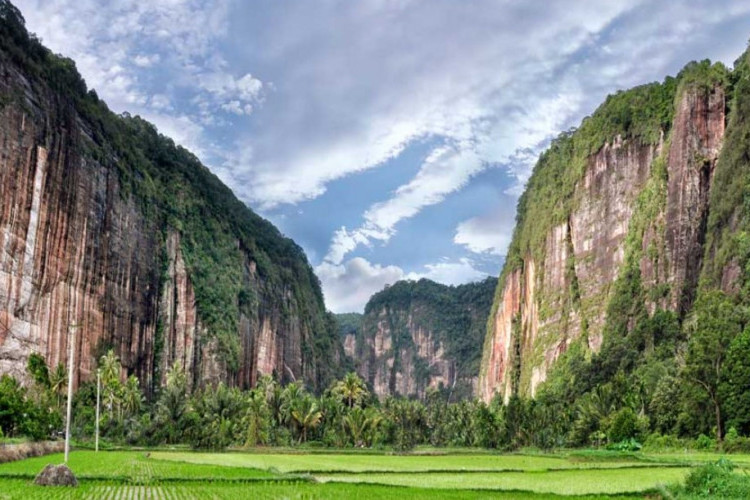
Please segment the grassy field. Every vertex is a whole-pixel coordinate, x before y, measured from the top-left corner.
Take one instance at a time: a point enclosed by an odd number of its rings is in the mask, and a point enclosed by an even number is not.
[[[78,488],[43,488],[32,485],[34,476],[48,463],[62,463],[62,455],[50,455],[0,465],[0,498],[109,498],[113,499],[268,498],[464,498],[536,499],[547,498],[610,498],[614,495],[645,495],[655,492],[661,485],[679,483],[690,470],[684,465],[716,460],[719,454],[640,454],[572,453],[568,455],[478,454],[409,455],[316,453],[312,454],[255,452],[250,453],[195,453],[183,451],[113,451],[107,452],[73,451],[69,464],[81,483]],[[738,455],[737,463],[742,463],[750,457]]]
[[[296,454],[255,453],[251,454],[237,453],[221,454],[182,452],[153,452],[152,457],[159,460],[180,461],[197,464],[216,464],[263,469],[273,469],[286,473],[355,472],[418,472],[441,471],[541,471],[586,468],[607,468],[637,466],[644,466],[643,462],[633,460],[624,462],[618,461],[597,462],[573,461],[560,457],[521,455],[388,455]]]
[[[385,485],[419,487],[428,484],[431,488],[456,490],[465,489],[518,490],[539,493],[555,493],[564,495],[615,494],[637,493],[651,490],[659,486],[682,481],[690,469],[682,468],[631,468],[629,469],[596,469],[574,470],[534,473],[513,472],[503,473],[492,472],[486,473],[431,473],[426,476],[412,473],[350,474],[331,474],[316,476],[319,481],[365,482]]]
[[[221,499],[231,500],[247,498],[256,499],[348,499],[357,498],[377,500],[391,500],[395,497],[423,500],[433,500],[437,498],[451,500],[477,499],[520,500],[563,500],[571,497],[555,495],[542,495],[520,491],[502,492],[455,490],[443,490],[437,493],[433,489],[392,487],[375,485],[290,483],[259,483],[250,485],[236,484],[188,482],[184,483],[147,486],[141,486],[101,483],[85,483],[75,490],[62,488],[55,490],[34,486],[23,480],[1,480],[0,498],[23,499],[67,499],[71,498],[92,499],[181,499]],[[614,497],[600,495],[584,496],[575,499],[596,500],[605,499]]]

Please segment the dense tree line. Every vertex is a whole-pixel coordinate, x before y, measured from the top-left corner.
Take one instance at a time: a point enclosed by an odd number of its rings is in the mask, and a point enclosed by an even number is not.
[[[193,448],[219,450],[229,447],[274,446],[369,447],[408,450],[418,445],[504,449],[606,446],[618,449],[639,449],[642,443],[657,447],[672,446],[716,447],[721,441],[726,450],[750,449],[750,399],[750,372],[747,361],[750,345],[750,328],[744,328],[750,315],[718,291],[701,297],[693,315],[681,328],[672,312],[656,312],[620,342],[607,342],[600,353],[592,356],[573,344],[534,400],[512,396],[506,403],[498,399],[489,404],[476,400],[449,404],[439,391],[430,392],[424,401],[391,397],[379,402],[356,373],[349,373],[316,396],[299,381],[284,386],[269,376],[262,376],[253,389],[245,391],[222,384],[202,388],[190,394],[186,374],[178,363],[169,368],[165,384],[150,403],[145,400],[137,377],[122,378],[120,361],[111,350],[100,358],[101,388],[101,434],[106,442],[136,445],[190,444]],[[31,355],[28,365],[30,386],[25,388],[7,374],[0,379],[0,426],[5,435],[42,439],[62,433],[66,370],[61,365],[50,372],[40,355]],[[73,436],[82,441],[92,440],[95,430],[96,382],[85,382],[74,395]]]

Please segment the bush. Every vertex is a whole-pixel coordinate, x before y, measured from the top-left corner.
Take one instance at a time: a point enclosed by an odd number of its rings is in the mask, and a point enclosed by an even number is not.
[[[623,408],[616,413],[609,428],[608,436],[610,443],[618,443],[634,439],[638,433],[638,418],[634,411],[630,408]]]
[[[633,438],[628,439],[619,442],[610,444],[607,447],[608,450],[619,451],[638,451],[643,447],[640,443]]]
[[[683,448],[684,444],[680,439],[675,436],[670,434],[664,435],[657,433],[651,433],[644,442],[644,448],[650,450],[662,450]]]
[[[724,451],[734,453],[739,452],[743,452],[745,453],[750,452],[750,438],[744,436],[740,436],[735,427],[731,427],[727,433],[724,440],[723,447]]]
[[[733,473],[734,465],[729,461],[722,458],[718,462],[705,465],[691,472],[686,479],[684,488],[677,491],[693,497],[726,498],[750,498],[750,476]]]
[[[709,437],[704,434],[700,434],[698,438],[694,441],[694,448],[700,450],[712,450],[716,448],[716,441]]]

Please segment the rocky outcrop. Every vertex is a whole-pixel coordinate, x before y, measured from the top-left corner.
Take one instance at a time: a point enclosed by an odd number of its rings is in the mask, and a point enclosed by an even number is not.
[[[571,190],[559,202],[568,209],[560,223],[551,224],[537,247],[524,247],[515,240],[516,258],[509,258],[498,289],[485,344],[479,387],[479,396],[488,401],[498,393],[507,400],[513,392],[533,397],[555,362],[571,343],[580,339],[591,352],[600,351],[608,322],[608,310],[617,282],[628,270],[626,263],[631,259],[637,264],[637,279],[649,312],[662,308],[685,314],[693,302],[702,264],[712,176],[722,145],[727,120],[724,86],[719,80],[699,84],[684,77],[679,85],[669,80],[658,88],[664,102],[675,103],[669,124],[649,136],[626,130],[607,138],[601,147],[581,160],[571,153],[568,169],[576,169],[579,162],[584,164]],[[612,105],[609,100],[587,124],[604,123]],[[595,133],[584,127],[561,140],[584,141]],[[530,231],[528,225],[544,223],[522,219],[514,237],[517,241]],[[645,115],[634,106],[648,106],[642,100],[632,99],[631,116]],[[528,189],[541,190],[533,175]],[[534,175],[546,167],[543,158]]]
[[[668,307],[685,314],[692,303],[699,277],[704,249],[706,225],[709,211],[709,193],[714,172],[723,141],[726,125],[726,100],[724,88],[718,86],[707,89],[692,88],[681,96],[677,106],[671,144],[668,154],[668,184],[664,234],[666,255],[666,264],[662,280],[669,286]],[[646,266],[642,266],[644,275],[652,276],[656,275]]]
[[[340,340],[341,340],[345,356],[351,360],[356,356],[357,347],[357,340],[360,336],[362,329],[362,314],[356,313],[344,313],[335,315]]]
[[[75,328],[75,384],[91,379],[99,355],[113,347],[123,363],[123,375],[136,374],[148,392],[164,380],[167,368],[176,361],[187,370],[192,385],[223,382],[244,387],[252,385],[259,374],[273,374],[285,380],[301,379],[318,388],[335,376],[342,349],[327,318],[319,285],[300,248],[244,206],[188,152],[158,134],[152,126],[137,118],[115,116],[86,88],[70,61],[52,55],[26,33],[20,14],[4,0],[0,4],[0,280],[0,371],[24,380],[26,360],[34,352],[44,355],[49,365],[66,364],[70,329]]]
[[[344,352],[346,356],[353,358],[356,354],[356,334],[348,334],[344,336],[343,346]]]
[[[399,282],[374,295],[368,303],[361,326],[354,339],[350,341],[354,364],[358,372],[371,386],[374,393],[382,398],[389,395],[424,397],[429,390],[443,391],[446,396],[454,400],[470,396],[474,390],[478,372],[481,340],[496,280],[488,279],[483,282],[455,287],[449,287],[426,280],[415,282]]]
[[[366,338],[364,350],[368,352],[361,362],[360,371],[371,382],[374,392],[379,396],[395,395],[423,397],[428,389],[451,388],[456,382],[456,360],[446,359],[446,347],[431,330],[423,326],[424,310],[417,308],[404,312],[398,312],[384,308],[371,319],[367,318],[366,322],[375,321],[375,334]],[[394,345],[394,341],[402,343]]]

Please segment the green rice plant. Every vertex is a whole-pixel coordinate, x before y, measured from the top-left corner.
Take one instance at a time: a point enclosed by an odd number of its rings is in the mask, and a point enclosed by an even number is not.
[[[310,473],[331,472],[345,472],[349,473],[366,472],[489,471],[540,471],[564,469],[599,468],[642,466],[643,462],[635,458],[626,461],[588,462],[552,456],[526,455],[509,454],[505,455],[375,455],[317,454],[228,453],[224,454],[208,453],[152,452],[151,457],[158,460],[171,461],[181,461],[196,464],[207,464],[275,470],[285,473],[306,472]]]
[[[375,500],[390,500],[401,498],[420,500],[432,500],[436,498],[451,500],[477,499],[522,500],[558,500],[569,498],[557,495],[515,491],[511,492],[458,490],[435,490],[424,488],[410,488],[363,484],[351,484],[337,483],[317,484],[293,482],[277,483],[255,483],[249,485],[215,482],[189,482],[152,486],[136,486],[102,482],[82,482],[78,488],[59,487],[39,487],[25,480],[0,478],[0,499],[42,499],[46,500],[67,499],[152,499],[170,499],[174,500],[208,498],[220,500],[232,500],[240,498],[267,499],[287,498],[292,499],[340,499],[363,498]],[[613,496],[592,495],[575,497],[586,500],[602,500]]]
[[[391,473],[331,474],[315,475],[316,479],[323,482],[371,483],[385,485],[412,487],[426,487],[440,489],[448,489],[525,491],[539,493],[555,493],[565,495],[610,494],[622,494],[645,493],[656,491],[658,487],[681,482],[689,472],[689,468],[655,467],[642,468],[596,469],[544,472],[468,473],[437,473],[425,474]]]
[[[219,465],[204,465],[152,460],[147,452],[107,452],[75,451],[70,455],[69,466],[79,479],[114,480],[136,484],[146,484],[162,481],[191,480],[231,480],[238,481],[273,478],[278,476],[270,472],[243,467],[227,467]],[[63,462],[63,454],[54,454],[4,464],[0,464],[0,477],[11,477],[32,479],[48,464],[58,464]]]

